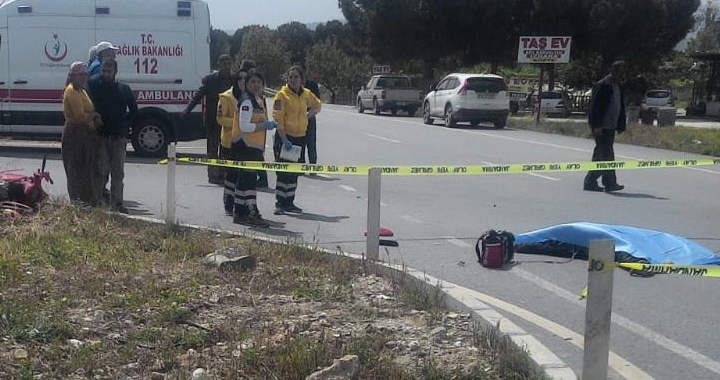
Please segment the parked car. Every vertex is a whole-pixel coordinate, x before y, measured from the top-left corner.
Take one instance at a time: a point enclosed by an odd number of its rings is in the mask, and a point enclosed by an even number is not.
[[[659,107],[674,107],[674,103],[671,91],[662,89],[654,89],[646,92],[641,105],[641,109],[655,109],[655,110]]]
[[[453,73],[446,76],[439,81],[437,85],[432,86],[429,93],[425,97],[423,103],[423,120],[425,124],[433,124],[434,118],[443,118],[445,127],[453,127],[458,122],[469,122],[472,126],[476,126],[481,122],[492,122],[495,128],[502,128],[506,126],[510,105],[506,83],[501,76],[486,74]]]
[[[424,94],[421,90],[413,87],[409,77],[398,75],[376,75],[371,78],[367,85],[360,90],[357,95],[357,109],[359,113],[363,113],[367,109],[372,109],[375,114],[379,114],[383,111],[390,111],[392,115],[396,114],[398,110],[405,110],[409,116],[414,116],[418,108],[421,106]]]
[[[572,102],[568,94],[564,91],[548,91],[546,92],[542,92],[541,99],[541,112],[549,116],[566,117],[570,116],[572,112]]]

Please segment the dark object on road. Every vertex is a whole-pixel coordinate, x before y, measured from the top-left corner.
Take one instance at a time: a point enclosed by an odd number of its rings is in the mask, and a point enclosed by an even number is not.
[[[47,193],[43,190],[42,185],[43,180],[53,183],[49,173],[45,171],[46,157],[43,157],[41,169],[29,176],[14,173],[18,170],[0,171],[0,211],[1,215],[16,216],[23,213],[36,210],[40,203],[44,201],[47,197]]]
[[[494,230],[488,230],[482,234],[476,243],[475,250],[478,258],[478,262],[485,267],[490,268],[498,268],[512,261],[514,256],[514,235],[507,231],[502,230],[498,231]]]

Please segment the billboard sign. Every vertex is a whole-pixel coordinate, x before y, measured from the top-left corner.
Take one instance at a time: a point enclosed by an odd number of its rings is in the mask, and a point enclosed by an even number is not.
[[[523,36],[519,38],[518,63],[533,63],[538,64],[565,63],[569,63],[571,43],[571,37],[543,36]]]

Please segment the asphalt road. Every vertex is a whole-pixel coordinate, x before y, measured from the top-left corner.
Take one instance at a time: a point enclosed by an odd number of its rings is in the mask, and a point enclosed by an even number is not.
[[[500,303],[494,307],[535,336],[580,374],[583,350],[576,345],[584,330],[584,302],[577,299],[587,280],[585,261],[564,261],[540,255],[517,255],[518,264],[506,270],[488,270],[478,265],[473,247],[480,232],[492,228],[520,233],[557,224],[580,221],[620,224],[658,230],[690,238],[720,253],[720,166],[618,172],[619,182],[627,186],[623,192],[614,195],[581,191],[583,173],[522,174],[472,177],[383,177],[382,187],[381,225],[393,230],[401,246],[380,252],[384,260],[400,262],[451,282],[481,291],[522,309],[518,311]],[[611,363],[610,379],[641,378],[645,374],[658,379],[720,379],[720,348],[712,335],[720,310],[720,293],[715,279],[660,275],[649,278],[630,277],[625,271],[615,271],[611,350],[631,365]],[[456,164],[588,161],[593,146],[592,141],[520,130],[464,127],[453,129],[424,125],[419,118],[361,115],[350,107],[326,106],[318,119],[318,146],[321,163],[375,164]],[[274,224],[267,235],[313,242],[323,247],[363,252],[367,205],[367,178],[346,176],[301,178],[296,203],[306,211],[299,215],[273,216],[273,194],[259,194],[260,211]],[[221,188],[206,183],[205,167],[184,165],[177,170],[178,218],[184,222],[243,231],[222,213]],[[126,166],[126,201],[132,213],[161,218],[165,205],[165,168],[151,160],[130,158]],[[49,168],[57,182],[49,190],[56,195],[65,195],[64,175],[57,148],[11,148],[0,142],[0,170],[11,168],[37,169],[43,152],[50,152]],[[697,158],[701,156],[620,144],[615,146],[618,159]],[[202,153],[204,141],[180,144],[180,153]]]

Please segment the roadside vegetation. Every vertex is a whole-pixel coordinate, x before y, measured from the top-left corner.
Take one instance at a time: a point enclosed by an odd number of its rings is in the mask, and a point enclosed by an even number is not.
[[[616,135],[616,143],[622,143],[703,155],[720,157],[720,129],[690,127],[682,126],[680,120],[679,125],[668,127],[661,127],[638,124],[628,124],[628,128],[624,133]],[[544,132],[576,137],[591,138],[588,124],[584,122],[574,122],[561,119],[543,118],[537,126],[531,116],[513,117],[508,119],[508,126],[514,128]]]
[[[531,368],[526,354],[506,337],[475,324],[468,316],[441,309],[441,293],[424,293],[401,277],[384,279],[375,275],[360,262],[291,245],[278,245],[215,232],[178,228],[129,219],[92,209],[49,204],[30,217],[0,219],[0,379],[60,378],[65,379],[188,379],[198,369],[206,370],[204,379],[302,379],[347,354],[359,356],[359,379],[537,379],[542,377]],[[258,258],[256,268],[246,271],[232,270],[222,271],[202,263],[203,257],[219,249],[233,249]]]

